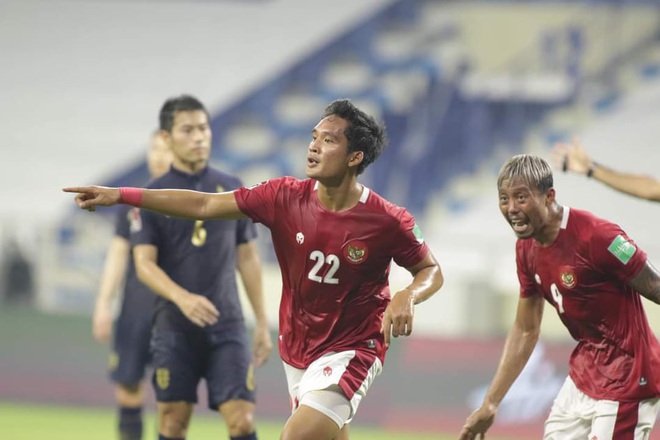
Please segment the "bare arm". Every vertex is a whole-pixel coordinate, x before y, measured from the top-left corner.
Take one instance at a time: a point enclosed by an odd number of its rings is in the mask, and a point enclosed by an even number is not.
[[[244,286],[248,298],[255,316],[256,325],[254,330],[253,353],[253,360],[256,366],[260,366],[266,362],[272,350],[272,345],[264,303],[261,264],[254,241],[238,245],[237,264],[237,268]]]
[[[647,260],[645,265],[637,276],[631,280],[630,285],[634,290],[638,292],[643,296],[657,304],[660,304],[660,275],[655,267]]]
[[[414,266],[406,268],[413,276],[412,282],[405,288],[395,294],[384,313],[381,331],[384,335],[386,346],[390,344],[391,337],[406,336],[411,335],[413,328],[414,306],[428,299],[442,287],[444,280],[441,269],[433,254],[429,252],[423,260]]]
[[[157,261],[158,251],[156,246],[150,245],[136,245],[133,251],[137,275],[141,282],[143,283],[158,295],[176,304],[185,316],[195,324],[201,327],[214,324],[218,320],[219,312],[215,307],[206,297],[189,292],[175,282],[158,266]]]
[[[593,163],[593,167],[592,178],[597,180],[618,191],[640,198],[653,201],[660,202],[660,181],[646,175],[620,172],[607,167],[601,164]]]
[[[213,219],[238,219],[247,217],[238,209],[234,192],[208,193],[186,190],[164,189],[140,189],[142,193],[140,207],[146,209],[175,217],[204,220]],[[119,188],[113,188],[94,186],[87,187],[75,187],[63,188],[64,192],[77,193],[75,200],[80,208],[92,211],[98,206],[109,206],[123,202],[120,197]]]
[[[121,236],[114,236],[107,251],[105,263],[96,299],[93,317],[93,335],[98,342],[106,343],[110,340],[112,321],[112,303],[121,284],[125,277],[130,249],[130,242]]]
[[[590,177],[601,182],[610,187],[618,191],[640,198],[655,201],[660,201],[660,181],[649,176],[641,174],[621,172],[608,167],[594,161],[583,147],[579,141],[575,140],[570,144],[558,143],[552,153],[556,165],[561,166],[564,170],[586,175],[591,171]]]
[[[544,301],[542,296],[539,295],[519,300],[515,321],[507,337],[499,364],[493,380],[485,396],[481,407],[474,412],[468,417],[461,433],[460,440],[472,440],[479,434],[484,434],[493,423],[498,406],[514,382],[522,371],[539,339],[541,322],[543,313]]]

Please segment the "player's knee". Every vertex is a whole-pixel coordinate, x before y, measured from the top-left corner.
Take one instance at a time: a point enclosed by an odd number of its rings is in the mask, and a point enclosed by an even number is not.
[[[184,438],[188,429],[189,419],[187,412],[183,411],[176,407],[166,407],[161,409],[160,414],[160,430],[161,434],[178,438]]]
[[[134,385],[118,384],[117,388],[115,393],[117,402],[122,406],[135,407],[141,406],[143,402],[143,396],[142,389],[140,384]]]
[[[255,431],[254,416],[252,411],[247,409],[237,409],[228,414],[225,419],[230,436],[237,436],[237,437],[249,435]]]

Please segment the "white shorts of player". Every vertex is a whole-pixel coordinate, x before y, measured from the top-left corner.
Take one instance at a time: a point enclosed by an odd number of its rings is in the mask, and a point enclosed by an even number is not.
[[[618,416],[620,405],[631,405],[631,403],[620,402],[608,400],[597,400],[589,397],[579,390],[569,376],[565,381],[555,400],[548,418],[545,423],[544,440],[561,440],[574,439],[597,440],[616,440],[621,439],[648,440],[660,407],[660,399],[656,398],[638,402],[633,405],[627,417],[622,415]]]
[[[284,366],[292,408],[292,414],[301,405],[306,405],[324,414],[330,418],[341,428],[352,420],[362,399],[366,394],[373,381],[382,372],[382,365],[379,359],[374,356],[372,365],[366,372],[355,371],[350,361],[356,356],[355,351],[345,351],[336,353],[328,353],[310,364],[307,369],[299,369],[284,363]],[[349,400],[339,386],[340,380],[347,377],[364,377],[358,389],[354,390],[354,396]]]

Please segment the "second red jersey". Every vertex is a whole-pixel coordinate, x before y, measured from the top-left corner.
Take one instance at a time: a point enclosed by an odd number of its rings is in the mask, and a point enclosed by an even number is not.
[[[594,216],[587,212],[564,207],[563,222],[557,239],[550,246],[542,247],[534,239],[517,240],[517,264],[522,298],[540,294],[556,309],[561,320],[578,344],[571,356],[569,374],[579,389],[592,398],[621,401],[640,400],[660,395],[660,345],[649,327],[640,295],[627,284],[642,270],[648,256],[617,225]]]

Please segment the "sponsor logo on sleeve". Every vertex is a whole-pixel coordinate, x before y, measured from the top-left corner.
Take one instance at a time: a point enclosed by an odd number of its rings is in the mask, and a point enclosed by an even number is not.
[[[415,224],[413,229],[413,233],[419,243],[423,243],[424,241],[423,235],[420,228],[417,224]]]
[[[608,251],[624,264],[627,264],[636,252],[636,248],[633,244],[626,240],[622,235],[618,235],[612,242],[608,247]]]

